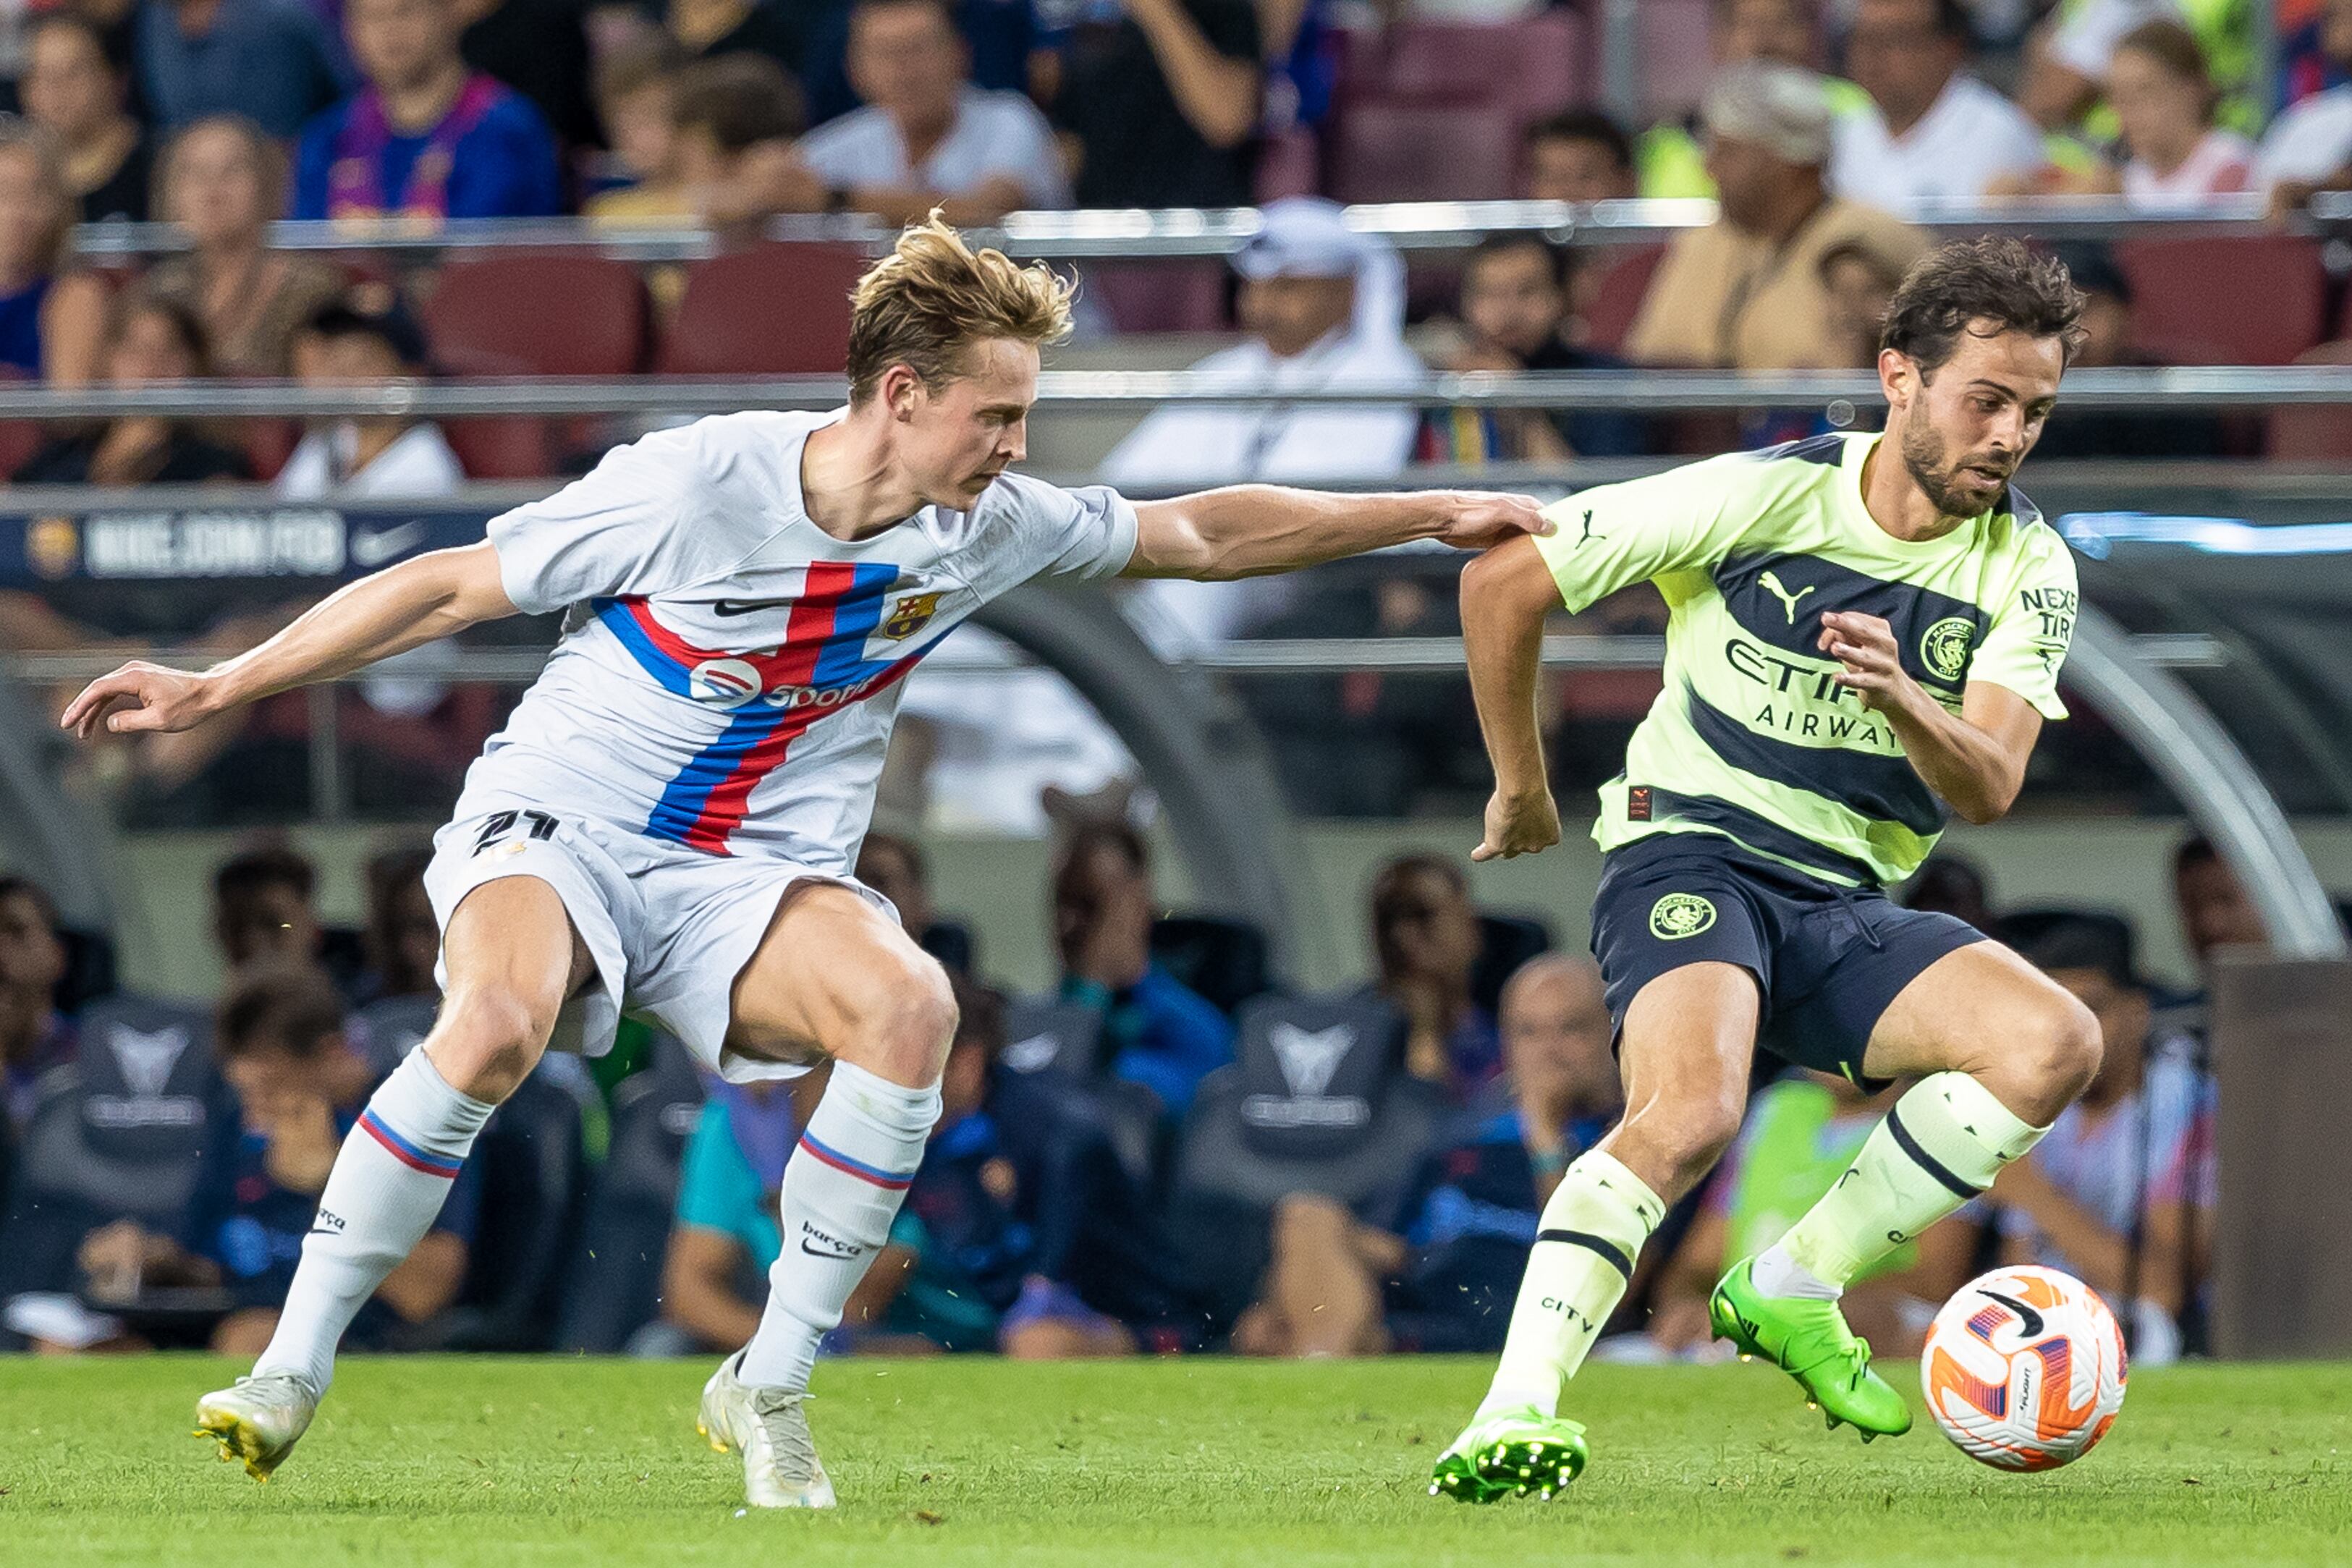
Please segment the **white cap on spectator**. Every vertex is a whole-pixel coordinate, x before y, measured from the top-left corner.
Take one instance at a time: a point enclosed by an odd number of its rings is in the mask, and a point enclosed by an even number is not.
[[[1703,123],[1711,134],[1759,145],[1789,163],[1819,165],[1827,162],[1831,152],[1832,115],[1824,78],[1814,72],[1778,63],[1747,62],[1724,70],[1708,89],[1702,109]]]
[[[1324,198],[1301,196],[1278,199],[1263,208],[1261,230],[1244,242],[1233,259],[1233,267],[1245,277],[1255,280],[1279,277],[1354,277],[1378,251],[1378,242],[1348,227],[1342,205]]]

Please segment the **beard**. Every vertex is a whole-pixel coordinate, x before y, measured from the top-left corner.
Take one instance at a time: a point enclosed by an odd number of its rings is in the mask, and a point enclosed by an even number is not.
[[[1922,418],[1906,421],[1900,441],[1900,452],[1908,474],[1942,516],[1964,518],[1975,517],[1997,502],[2015,467],[1991,459],[1948,461],[1946,441]],[[1981,500],[1962,486],[1992,484],[1992,496]],[[1996,484],[1990,475],[1967,472],[1980,465],[2001,476]]]

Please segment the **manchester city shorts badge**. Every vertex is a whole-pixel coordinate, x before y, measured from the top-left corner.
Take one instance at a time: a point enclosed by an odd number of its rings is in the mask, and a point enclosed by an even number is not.
[[[1663,896],[1654,905],[1650,917],[1650,926],[1654,936],[1665,940],[1675,940],[1697,935],[1710,928],[1717,919],[1716,906],[1706,896],[1674,892]]]

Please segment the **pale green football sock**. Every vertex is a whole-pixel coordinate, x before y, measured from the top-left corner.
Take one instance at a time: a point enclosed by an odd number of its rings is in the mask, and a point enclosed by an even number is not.
[[[2049,1131],[2021,1122],[1974,1078],[1958,1071],[1944,1071],[1927,1077],[1898,1099],[1835,1186],[1785,1234],[1777,1249],[1828,1286],[1842,1288],[1871,1264],[1989,1187],[2002,1166],[2026,1154]]]
[[[1538,1233],[1518,1292],[1500,1362],[1477,1416],[1531,1405],[1547,1416],[1555,1414],[1561,1385],[1576,1372],[1624,1291],[1641,1249],[1664,1216],[1664,1204],[1641,1179],[1609,1154],[1593,1149],[1572,1162],[1542,1212]]]

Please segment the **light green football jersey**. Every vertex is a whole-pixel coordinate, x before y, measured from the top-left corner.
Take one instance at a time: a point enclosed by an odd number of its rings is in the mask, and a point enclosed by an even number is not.
[[[1852,886],[1893,883],[1917,869],[1943,829],[1948,811],[1910,765],[1894,728],[1833,680],[1840,664],[1816,647],[1823,611],[1870,613],[1889,622],[1909,674],[1955,714],[1970,681],[2008,687],[2052,720],[2066,716],[2056,686],[2077,612],[2077,578],[2068,549],[2013,487],[1996,508],[1934,541],[1902,541],[1885,532],[1864,509],[1860,479],[1877,434],[1831,434],[1758,452],[1711,458],[1650,477],[1580,492],[1546,509],[1557,530],[1536,542],[1571,612],[1643,580],[1656,583],[1670,611],[1664,690],[1631,739],[1624,773],[1603,788],[1594,837],[1605,851],[1658,832],[1715,832],[1823,879]]]

